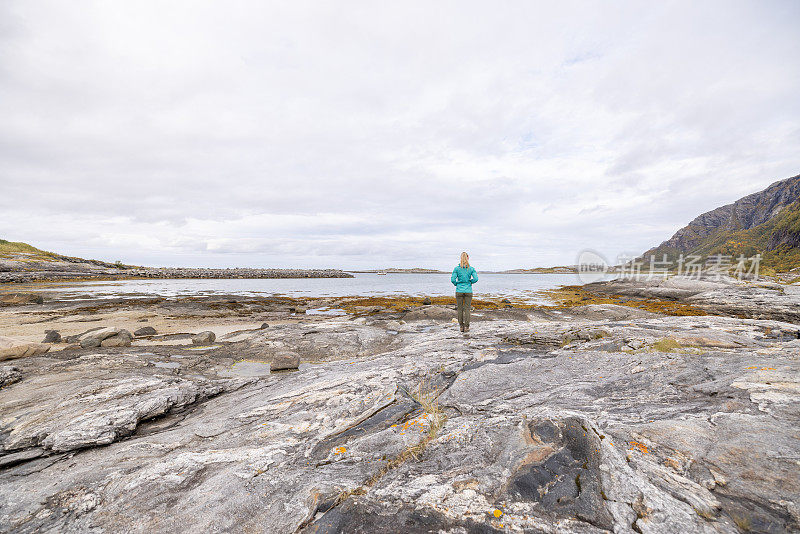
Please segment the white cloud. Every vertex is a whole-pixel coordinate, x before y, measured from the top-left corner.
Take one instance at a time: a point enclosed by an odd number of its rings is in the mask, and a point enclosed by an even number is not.
[[[581,248],[593,246],[610,255],[647,250],[700,213],[798,173],[800,58],[800,7],[794,2],[561,3],[368,3],[263,3],[99,2],[94,3],[6,2],[0,11],[0,235],[70,254],[152,264],[379,267],[388,265],[448,267],[464,248],[478,265],[495,268],[571,263]]]

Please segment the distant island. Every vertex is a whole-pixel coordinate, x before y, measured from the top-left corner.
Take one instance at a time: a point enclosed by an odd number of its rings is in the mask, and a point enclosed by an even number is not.
[[[129,265],[118,262],[112,263],[96,260],[71,257],[41,250],[29,244],[0,239],[0,283],[12,283],[41,282],[69,280],[126,279],[246,279],[269,278],[352,278],[353,275],[338,269],[283,269],[261,268],[192,268],[148,267]]]

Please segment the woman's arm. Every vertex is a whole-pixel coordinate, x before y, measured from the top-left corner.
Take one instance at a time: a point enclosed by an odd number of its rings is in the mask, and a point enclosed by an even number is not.
[[[470,274],[470,283],[473,284],[477,282],[478,280],[478,276],[476,270],[473,268],[472,267]]]
[[[451,282],[453,285],[457,285],[457,275],[456,270],[454,267],[451,277]]]

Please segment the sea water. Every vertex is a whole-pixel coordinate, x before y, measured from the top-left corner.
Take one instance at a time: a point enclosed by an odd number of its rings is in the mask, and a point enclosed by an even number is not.
[[[354,278],[297,278],[275,279],[170,279],[69,282],[50,284],[36,289],[40,292],[50,291],[58,293],[60,298],[77,300],[95,298],[139,298],[151,296],[173,297],[227,295],[311,297],[376,296],[454,296],[454,286],[450,283],[450,274],[438,273],[391,273],[384,275],[372,273],[354,273]],[[479,280],[473,287],[475,298],[486,297],[523,299],[532,302],[544,302],[540,291],[566,285],[573,285],[582,283],[575,274],[492,274],[479,272]]]

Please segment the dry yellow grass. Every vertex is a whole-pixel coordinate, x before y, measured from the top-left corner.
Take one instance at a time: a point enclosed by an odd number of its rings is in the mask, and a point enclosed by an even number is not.
[[[592,304],[613,304],[646,310],[651,312],[677,316],[693,316],[708,315],[705,311],[690,305],[678,302],[659,299],[636,299],[620,295],[599,295],[588,291],[581,286],[564,286],[555,289],[542,292],[556,303],[552,306],[541,306],[544,308],[561,309]]]

